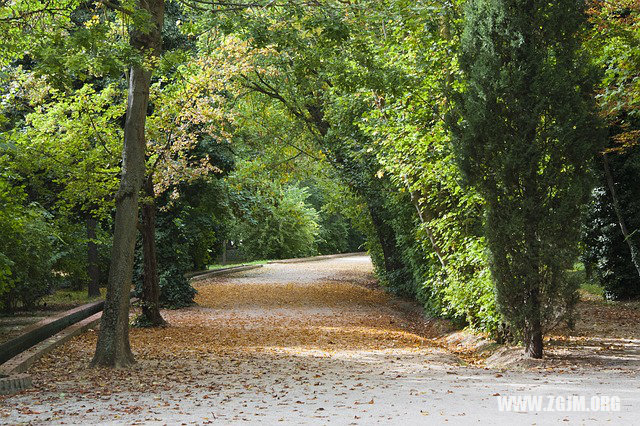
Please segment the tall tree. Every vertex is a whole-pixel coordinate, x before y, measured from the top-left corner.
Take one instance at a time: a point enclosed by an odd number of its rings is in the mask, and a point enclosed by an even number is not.
[[[387,176],[377,176],[379,166],[374,152],[362,148],[371,144],[371,139],[353,123],[363,112],[363,102],[355,102],[350,105],[341,104],[333,95],[353,88],[353,83],[362,78],[352,67],[353,58],[365,61],[371,52],[357,39],[351,39],[351,29],[343,17],[353,12],[348,5],[329,2],[331,7],[317,8],[305,4],[268,8],[244,16],[235,24],[246,27],[242,31],[252,45],[254,63],[250,73],[241,71],[242,82],[247,88],[281,102],[293,118],[306,127],[342,181],[364,200],[372,229],[371,248],[375,248],[374,260],[385,281],[393,280],[404,281],[407,272],[402,260],[395,232],[391,224],[393,214],[385,204],[385,198],[393,189]]]
[[[472,0],[467,4],[462,45],[461,67],[467,80],[464,94],[461,98],[457,145],[459,160],[470,183],[478,188],[486,204],[486,232],[499,309],[515,333],[524,341],[526,355],[535,358],[542,358],[544,328],[575,300],[576,287],[568,281],[566,273],[575,260],[582,206],[589,193],[588,166],[600,146],[591,96],[589,60],[582,55],[579,35],[584,19],[583,7],[570,0],[550,2],[538,0]]]
[[[604,2],[594,2],[589,10],[592,27],[588,45],[591,53],[604,73],[598,88],[600,112],[609,127],[609,139],[606,152],[602,153],[602,165],[603,177],[601,185],[607,188],[609,197],[605,199],[595,193],[591,219],[600,218],[589,223],[587,234],[592,233],[587,249],[586,258],[598,258],[598,274],[608,297],[615,298],[634,297],[640,289],[640,256],[637,231],[633,226],[637,221],[635,197],[638,175],[637,161],[640,142],[640,85],[637,80],[640,69],[640,3],[632,0],[613,0]],[[619,241],[623,241],[628,248],[621,253]],[[618,227],[607,226],[614,216]],[[635,277],[629,276],[630,266],[635,269]],[[613,213],[613,217],[608,219],[609,213]],[[608,202],[610,208],[602,204]]]
[[[113,243],[108,281],[107,293],[96,350],[92,362],[93,366],[121,367],[134,363],[134,358],[130,348],[129,335],[129,302],[131,287],[138,215],[138,198],[145,176],[145,124],[148,109],[153,57],[158,55],[162,47],[162,32],[164,17],[164,0],[140,0],[137,5],[140,10],[145,19],[130,31],[130,45],[141,53],[141,60],[132,65],[129,72],[129,85],[126,118],[124,129],[124,140],[122,169],[120,187],[116,195],[116,211]]]

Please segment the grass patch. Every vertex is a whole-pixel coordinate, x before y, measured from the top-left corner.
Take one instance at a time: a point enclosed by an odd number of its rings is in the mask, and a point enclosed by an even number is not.
[[[87,294],[87,290],[71,290],[61,289],[56,291],[52,294],[44,297],[42,300],[42,304],[51,305],[77,305],[96,301],[104,298],[106,294],[106,288],[100,288],[101,296],[93,297],[89,298]]]
[[[573,269],[569,271],[569,276],[573,279],[577,280],[580,284],[579,291],[583,298],[593,300],[605,300],[604,289],[595,279],[588,279],[584,266],[581,262],[575,264]]]
[[[247,265],[260,265],[265,264],[269,261],[267,260],[255,260],[257,261],[244,262],[240,263],[218,264],[208,265],[208,270],[216,270],[220,269],[233,267]]]
[[[582,284],[581,283],[580,290],[587,294],[598,297],[604,299],[604,289],[600,284],[588,282],[586,282]]]

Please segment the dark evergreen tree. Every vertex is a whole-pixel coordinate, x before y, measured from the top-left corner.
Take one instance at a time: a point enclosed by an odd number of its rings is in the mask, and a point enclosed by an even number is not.
[[[576,285],[568,280],[566,272],[576,259],[582,207],[590,192],[589,165],[600,146],[591,96],[589,60],[581,55],[579,35],[585,14],[579,2],[564,0],[549,2],[537,0],[472,0],[467,4],[462,44],[461,66],[466,80],[466,88],[459,101],[460,120],[455,124],[457,156],[470,184],[476,186],[484,198],[486,207],[486,236],[491,255],[491,267],[496,286],[498,306],[513,333],[524,341],[527,356],[542,358],[544,326],[570,310],[575,301]]]
[[[587,271],[596,277],[605,289],[605,297],[614,300],[626,300],[640,297],[640,278],[631,258],[630,247],[621,230],[619,220],[614,210],[611,191],[608,186],[602,169],[599,174],[599,186],[594,190],[585,224],[584,253],[583,258]],[[629,233],[629,237],[634,247],[640,247],[640,188],[637,183],[640,175],[640,147],[637,146],[625,153],[608,155],[610,170],[618,198],[620,211]]]

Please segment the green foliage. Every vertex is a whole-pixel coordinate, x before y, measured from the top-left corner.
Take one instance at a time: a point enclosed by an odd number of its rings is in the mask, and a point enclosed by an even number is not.
[[[113,195],[117,187],[120,168],[118,156],[122,143],[122,131],[118,123],[124,112],[123,93],[115,84],[98,91],[89,83],[70,93],[61,93],[47,85],[45,79],[36,79],[30,94],[25,95],[26,99],[37,104],[37,110],[25,116],[25,127],[16,127],[9,137],[16,167],[27,179],[30,191],[40,193],[55,200],[51,206],[62,212],[75,213],[79,211],[90,211],[94,216],[107,217],[113,205]],[[31,78],[28,73],[21,75],[23,79]],[[36,101],[32,99],[36,95],[42,97]]]
[[[190,271],[205,269],[219,253],[230,226],[230,213],[226,198],[226,190],[223,181],[215,179],[201,179],[193,182],[180,185],[180,197],[176,200],[172,200],[169,194],[165,194],[157,199],[158,207],[156,226],[157,259],[159,272],[160,302],[163,306],[175,309],[192,304],[196,291],[183,276]],[[137,250],[135,279],[137,293],[141,291],[143,267],[141,250]]]
[[[75,218],[64,215],[60,215],[52,220],[55,225],[58,238],[54,239],[53,250],[54,261],[53,269],[60,272],[55,285],[59,288],[80,290],[86,287],[89,280],[88,269],[87,245],[88,241],[86,224],[82,214],[78,214]],[[97,226],[97,235],[94,241],[98,247],[98,269],[103,272],[102,282],[108,270],[111,241],[111,234],[101,226]],[[80,221],[75,221],[79,215]],[[103,221],[108,224],[108,220]]]
[[[48,293],[54,281],[52,268],[55,261],[53,247],[55,236],[55,231],[49,223],[50,215],[46,211],[36,204],[27,204],[25,195],[21,187],[12,185],[11,178],[3,172],[0,176],[0,309],[13,310],[18,307],[31,308],[35,306],[39,299]]]
[[[3,35],[0,47],[0,66],[4,66],[14,60],[23,58],[35,45],[42,43],[44,38],[51,33],[52,28],[69,23],[69,13],[77,4],[77,0],[62,0],[50,1],[28,0],[19,0],[13,2],[0,4],[0,29]],[[51,13],[55,10],[59,13]]]
[[[129,14],[116,13],[106,5],[57,0],[49,2],[16,1],[0,6],[0,66],[0,147],[6,167],[0,180],[0,238],[0,296],[30,304],[52,284],[78,289],[86,280],[86,232],[83,224],[88,214],[99,219],[98,241],[102,251],[109,246],[109,230],[120,169],[126,85],[121,71],[133,63],[156,61],[150,96],[151,104],[146,124],[147,165],[157,208],[157,245],[162,304],[175,308],[192,303],[195,292],[182,275],[213,263],[226,241],[232,241],[250,258],[283,258],[368,249],[381,284],[394,293],[416,298],[431,315],[446,317],[474,329],[496,333],[504,317],[520,335],[534,322],[550,323],[571,310],[579,280],[566,274],[576,257],[582,206],[591,188],[587,171],[600,142],[594,129],[591,61],[603,70],[596,97],[611,130],[609,147],[628,154],[612,161],[630,231],[638,229],[635,185],[639,171],[632,149],[638,144],[640,43],[637,1],[615,0],[594,3],[589,11],[590,27],[586,27],[582,8],[570,2],[464,0],[449,2],[397,0],[329,1],[322,7],[292,4],[224,11],[222,5],[200,5],[217,13],[198,13],[168,1],[163,34],[165,53],[154,60],[131,49],[127,34],[135,28],[144,31],[148,17],[130,2],[120,4]],[[585,257],[611,298],[633,297],[637,285],[605,191],[599,189],[590,210]],[[28,267],[30,250],[42,255],[37,268]],[[22,249],[7,241],[25,241]],[[142,270],[138,257],[137,283]]]
[[[307,188],[309,195],[307,202],[311,206],[318,212],[318,233],[316,237],[317,254],[329,254],[353,252],[360,251],[364,240],[363,236],[353,227],[353,220],[348,217],[340,206],[335,204],[336,200],[329,194],[334,194],[340,190],[339,184],[333,180],[322,180],[316,179],[316,182],[312,182],[306,181],[301,184]],[[348,204],[343,201],[342,204]]]
[[[589,271],[604,288],[606,298],[614,300],[626,300],[640,297],[640,278],[631,260],[629,247],[623,236],[617,217],[613,209],[611,195],[607,187],[596,187],[593,193],[585,224],[584,236],[585,250],[583,257]],[[640,242],[640,191],[637,184],[637,178],[640,174],[640,147],[636,146],[624,154],[610,157],[611,170],[619,199],[619,204],[633,243],[637,246]],[[600,177],[604,184],[605,177]]]
[[[610,125],[618,128],[612,138],[618,147],[625,148],[640,144],[640,81],[638,74],[640,67],[640,27],[638,23],[640,19],[640,4],[633,0],[610,0],[599,2],[593,2],[589,11],[590,23],[592,24],[587,45],[598,66],[603,70],[603,75],[598,85],[599,92],[597,98],[602,114]]]
[[[158,274],[160,294],[160,304],[164,307],[175,309],[191,305],[196,294],[196,290],[192,287],[184,276],[186,272],[193,269],[193,261],[189,253],[189,227],[179,217],[175,210],[157,216],[156,235],[158,270]],[[136,264],[134,278],[136,295],[140,295],[142,290],[142,281],[143,267],[142,250],[138,249],[136,253]],[[138,326],[145,326],[143,323]]]
[[[368,31],[361,35],[377,56],[377,63],[365,64],[371,94],[366,97],[371,107],[357,123],[374,141],[368,149],[375,152],[379,164],[376,176],[388,178],[396,190],[386,198],[386,206],[392,213],[392,223],[403,262],[410,274],[388,282],[393,290],[412,295],[422,302],[431,315],[448,317],[477,330],[495,331],[500,319],[496,310],[493,284],[489,273],[481,225],[482,202],[476,191],[461,188],[461,174],[455,160],[449,133],[444,126],[442,112],[448,109],[447,87],[457,71],[456,54],[458,47],[458,4],[427,4],[415,7],[404,1],[397,1],[385,6],[374,7],[374,13],[367,14]],[[363,98],[366,94],[359,92],[358,97]]]
[[[598,169],[598,187],[593,194],[585,227],[585,251],[583,255],[588,271],[592,272],[604,287],[606,297],[612,299],[627,299],[640,296],[640,279],[632,261],[629,243],[637,247],[640,242],[637,231],[640,225],[638,221],[637,182],[640,175],[638,164],[638,148],[640,144],[640,81],[637,77],[640,69],[640,28],[637,24],[640,14],[640,7],[637,2],[625,0],[613,0],[592,4],[589,15],[592,26],[587,45],[592,56],[604,73],[599,82],[597,99],[601,113],[609,127],[607,148],[611,171],[619,202],[622,217],[630,234],[630,240],[626,241],[621,231],[620,224],[612,205],[612,198],[604,173]]]
[[[233,22],[235,31],[241,25],[255,48],[267,48],[254,57],[255,66],[266,71],[258,78],[249,80],[248,86],[280,103],[295,119],[306,126],[342,184],[348,188],[345,201],[335,203],[366,237],[365,243],[382,284],[395,293],[417,297],[432,314],[459,319],[478,329],[493,330],[498,322],[481,232],[481,205],[477,194],[464,192],[459,185],[459,173],[442,120],[444,77],[455,68],[455,37],[444,35],[443,24],[455,26],[455,8],[432,3],[416,5],[406,1],[367,2],[325,9],[299,10],[286,8],[260,12]],[[435,233],[435,244],[447,259],[447,267],[443,269],[428,233]],[[425,223],[420,222],[411,194],[415,192]]]
[[[307,190],[291,186],[283,187],[272,185],[265,188],[250,188],[244,187],[233,196],[233,200],[243,200],[243,212],[239,217],[232,235],[236,238],[240,249],[247,259],[279,259],[309,256],[316,253],[316,240],[318,233],[318,215],[315,209],[306,203],[308,195]]]
[[[491,268],[497,291],[498,307],[516,334],[528,339],[571,309],[578,283],[568,279],[567,273],[576,259],[582,207],[589,193],[588,166],[600,145],[590,94],[592,78],[588,59],[581,54],[579,33],[583,20],[583,10],[571,1],[546,2],[513,0],[502,2],[477,0],[469,2],[465,12],[465,28],[462,40],[461,66],[466,80],[459,111],[460,125],[456,152],[466,176],[484,198],[486,211],[486,236],[491,255]]]

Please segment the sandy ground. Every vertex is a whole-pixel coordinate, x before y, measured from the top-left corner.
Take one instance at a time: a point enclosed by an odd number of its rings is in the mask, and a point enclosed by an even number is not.
[[[260,269],[198,282],[197,306],[163,313],[171,326],[153,330],[132,330],[131,341],[138,364],[127,370],[87,369],[96,340],[95,331],[83,334],[32,366],[35,389],[0,400],[0,423],[133,424],[233,424],[237,423],[290,424],[531,424],[578,423],[637,424],[640,411],[640,383],[635,362],[603,370],[589,365],[573,370],[538,368],[530,371],[510,372],[471,366],[436,344],[437,331],[400,301],[372,287],[371,263],[367,257],[358,256],[295,264],[272,264]],[[498,399],[511,396],[541,397],[541,410],[500,411]],[[588,411],[565,403],[574,396],[585,399],[585,409],[595,408],[591,403],[605,404],[608,397],[620,398],[619,411]]]

